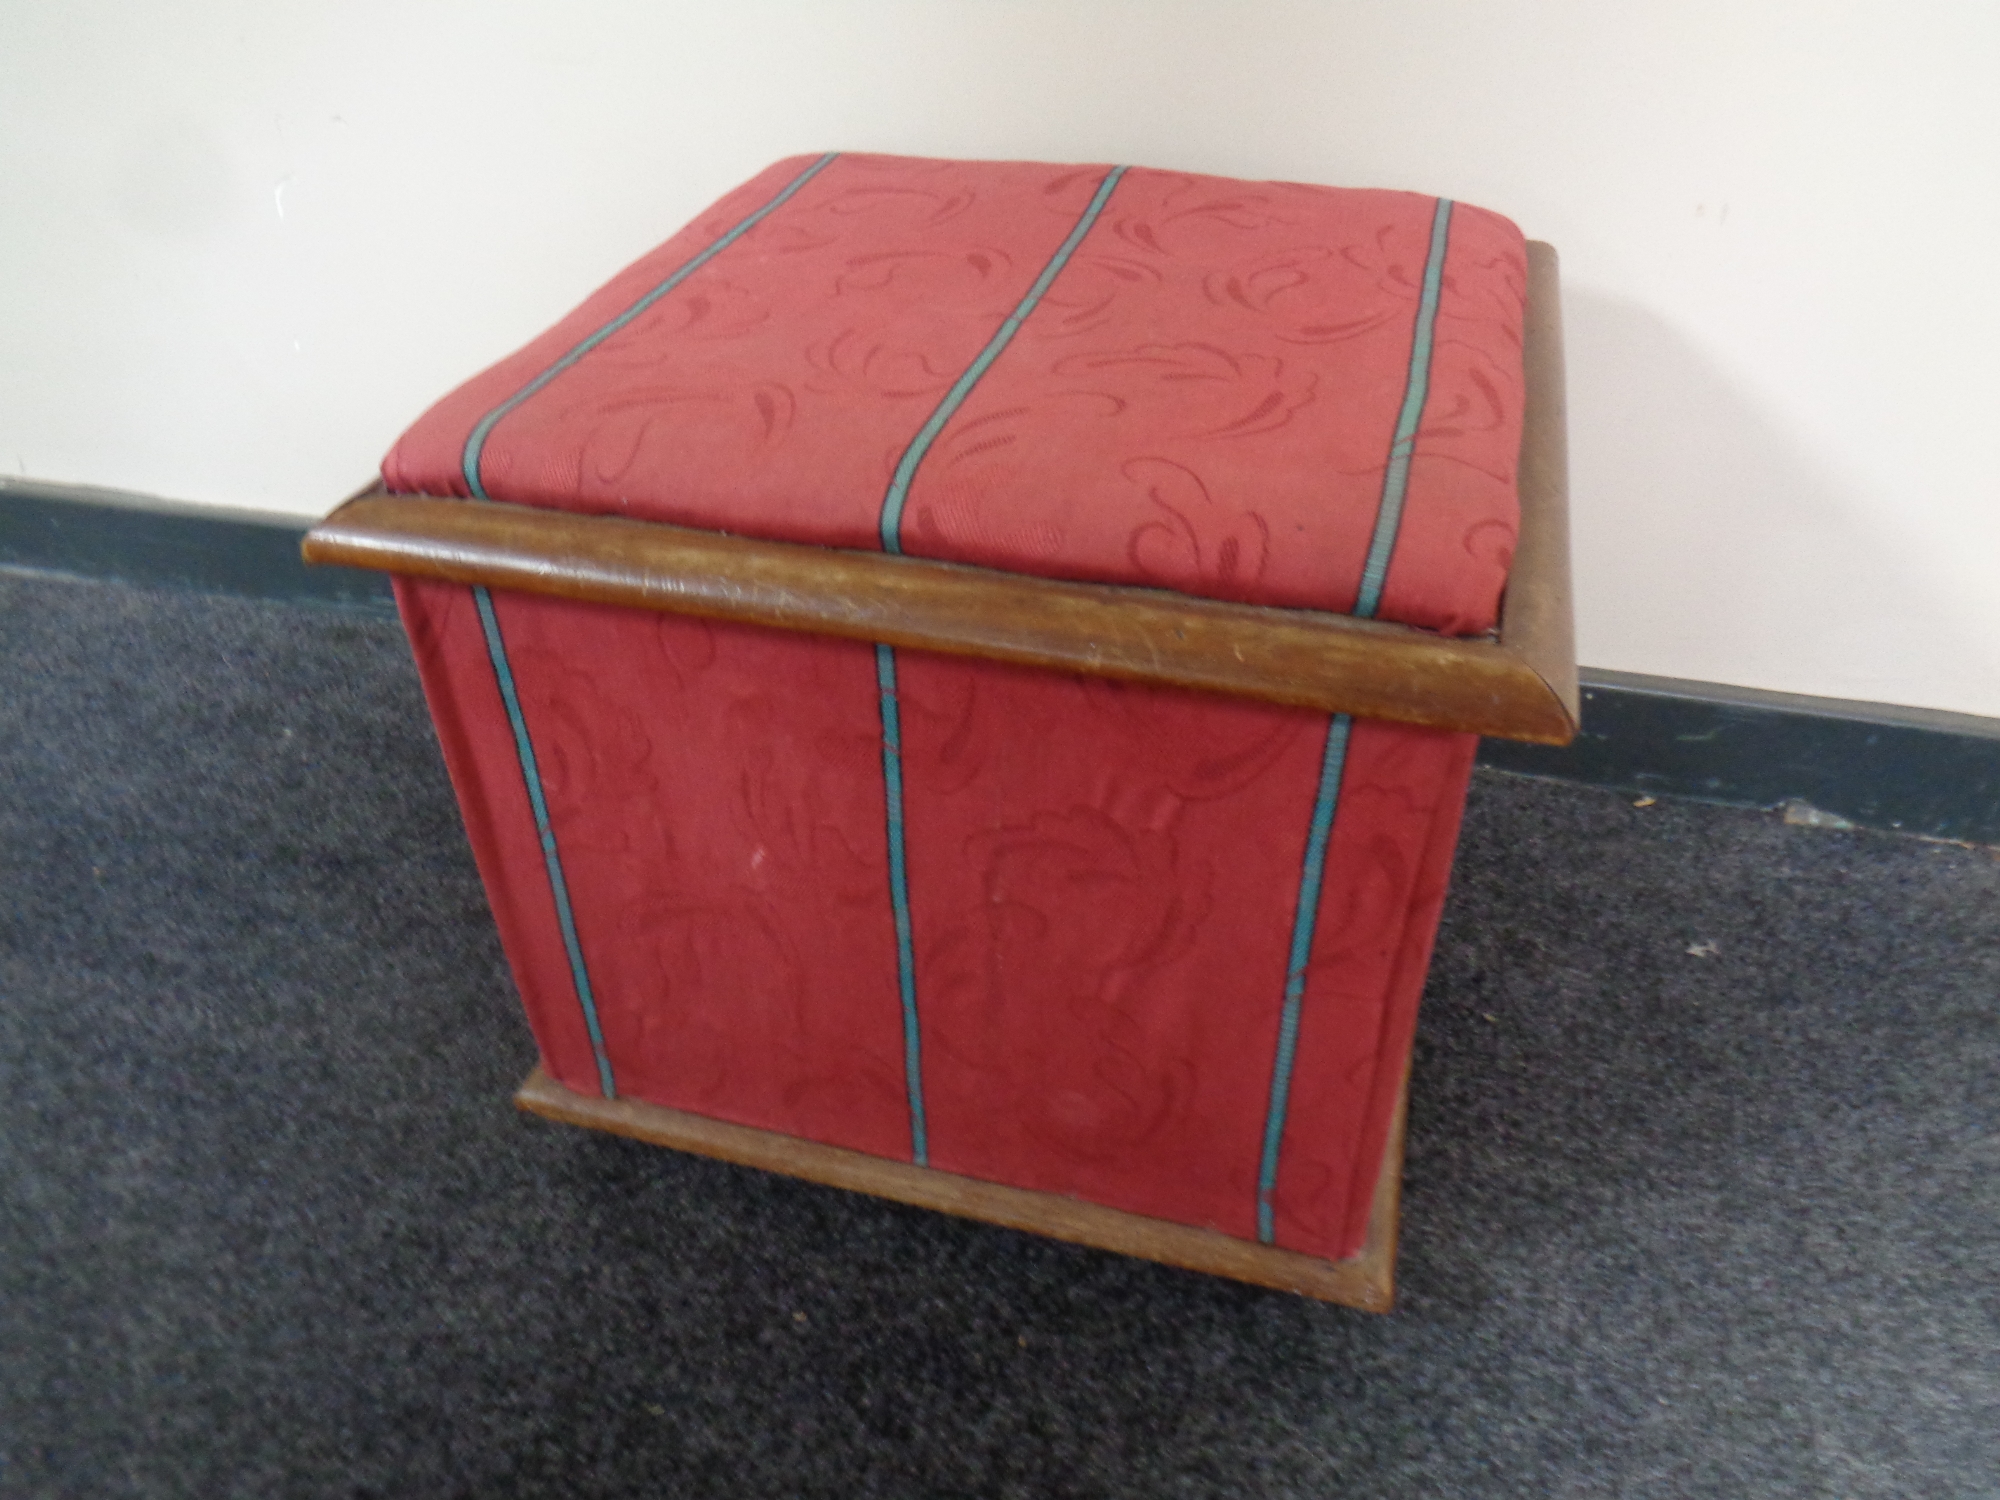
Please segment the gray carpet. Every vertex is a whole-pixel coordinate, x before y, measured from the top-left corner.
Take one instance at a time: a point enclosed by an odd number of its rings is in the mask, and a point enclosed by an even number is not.
[[[516,1116],[507,1096],[534,1060],[395,627],[280,605],[0,575],[0,1496],[1703,1496],[1952,1497],[2000,1495],[2000,860],[1989,850],[1782,824],[1764,814],[1479,773],[1417,1046],[1399,1312],[1376,1318],[774,1178]]]

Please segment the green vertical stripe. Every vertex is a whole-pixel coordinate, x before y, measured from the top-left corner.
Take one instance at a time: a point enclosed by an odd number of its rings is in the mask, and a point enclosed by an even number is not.
[[[1427,397],[1437,308],[1439,303],[1452,207],[1452,200],[1438,199],[1434,212],[1428,254],[1412,342],[1405,395],[1390,451],[1376,521],[1353,614],[1361,618],[1375,617],[1401,524],[1416,433]]]
[[[1345,714],[1334,716],[1329,723],[1296,902],[1277,1049],[1270,1090],[1259,1175],[1257,1209],[1259,1239],[1266,1244],[1275,1241],[1273,1202],[1306,980],[1324,876],[1325,857],[1337,808],[1351,719]]]
[[[895,472],[881,510],[879,531],[884,551],[901,554],[900,527],[908,490],[922,461],[940,432],[1017,332],[1097,220],[1127,168],[1121,165],[1108,172],[1079,220],[1018,305],[945,396],[904,453]]]
[[[914,1164],[925,1165],[928,1160],[927,1126],[921,1066],[921,1039],[915,989],[913,935],[906,861],[903,772],[895,653],[889,645],[877,643],[876,652],[888,842],[890,889],[897,950],[899,988],[904,1030],[906,1086]]]
[[[473,593],[491,662],[508,718],[531,807],[574,986],[584,1016],[604,1098],[616,1098],[614,1078],[574,920],[565,879],[532,744],[489,589],[475,585]]]
[[[1275,1194],[1307,977],[1332,827],[1337,813],[1351,722],[1347,715],[1335,715],[1329,722],[1299,885],[1259,1168],[1256,1210],[1259,1241],[1275,1243]],[[1412,339],[1405,394],[1392,441],[1375,523],[1353,614],[1364,619],[1375,616],[1400,529],[1415,438],[1425,404],[1452,206],[1450,200],[1436,201],[1420,298]]]
[[[898,977],[904,1028],[907,1096],[911,1121],[913,1161],[922,1166],[928,1159],[927,1121],[921,1066],[921,1032],[914,964],[913,926],[908,884],[902,753],[895,652],[889,645],[876,645],[886,812],[886,831],[892,907],[897,943]],[[1119,165],[1108,172],[1075,225],[1012,312],[947,393],[904,451],[882,504],[878,531],[884,552],[901,555],[900,528],[908,490],[923,459],[941,431],[1010,342],[1095,223],[1127,168]]]

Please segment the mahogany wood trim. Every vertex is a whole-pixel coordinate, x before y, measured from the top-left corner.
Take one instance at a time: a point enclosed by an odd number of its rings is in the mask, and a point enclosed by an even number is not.
[[[583,1126],[667,1147],[963,1217],[1380,1313],[1394,1306],[1394,1273],[1407,1099],[1407,1070],[1385,1146],[1363,1252],[1350,1260],[1331,1261],[1051,1194],[1000,1185],[632,1100],[609,1100],[573,1092],[536,1067],[514,1096],[518,1108],[560,1123]]]
[[[1150,589],[1049,580],[929,560],[739,537],[670,525],[510,505],[363,491],[311,530],[303,543],[306,560],[797,630],[1064,671],[1177,686],[1537,743],[1567,744],[1577,731],[1578,704],[1570,610],[1558,276],[1553,250],[1530,245],[1529,310],[1525,333],[1528,402],[1522,452],[1520,537],[1503,609],[1500,641],[1449,638],[1413,628],[1326,613],[1225,603]]]
[[[1501,644],[1544,682],[1566,717],[1571,730],[1559,743],[1568,743],[1580,721],[1580,699],[1574,643],[1567,488],[1566,391],[1557,252],[1544,242],[1528,242],[1529,270],[1524,349],[1527,412],[1517,479],[1522,522],[1501,616]]]
[[[747,539],[657,523],[426,497],[383,496],[351,501],[307,534],[306,560],[795,630],[1005,661],[1021,665],[1235,694],[1304,707],[1551,743],[1567,743],[1570,727],[1541,677],[1502,646],[1334,615],[1195,599],[1156,590],[1054,581],[904,557]]]

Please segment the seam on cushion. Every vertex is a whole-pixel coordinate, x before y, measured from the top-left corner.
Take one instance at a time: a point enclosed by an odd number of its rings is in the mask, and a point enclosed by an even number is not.
[[[1362,619],[1375,617],[1400,529],[1416,432],[1427,398],[1436,313],[1440,299],[1453,201],[1439,198],[1435,207],[1422,288],[1413,334],[1405,395],[1391,447],[1376,522],[1352,614]]]
[[[688,261],[624,311],[590,335],[481,419],[469,434],[462,455],[462,472],[474,498],[489,499],[479,475],[484,446],[491,432],[503,418],[685,281],[688,277],[770,215],[836,159],[839,153],[826,153],[766,203]]]
[[[898,983],[904,1029],[906,1081],[914,1165],[927,1165],[928,1144],[921,1064],[921,1026],[917,1003],[913,932],[908,880],[901,737],[895,653],[890,645],[876,644],[890,893],[898,953]],[[877,527],[884,552],[901,556],[900,525],[910,483],[938,435],[1007,346],[1094,225],[1127,168],[1121,165],[1108,171],[1082,215],[1015,308],[949,390],[903,452],[882,503]]]

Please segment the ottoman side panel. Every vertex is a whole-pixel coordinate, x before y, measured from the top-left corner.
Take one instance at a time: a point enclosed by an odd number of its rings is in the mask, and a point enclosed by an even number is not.
[[[1259,1148],[1284,986],[1289,921],[1317,775],[1321,716],[1267,705],[903,652],[902,690],[910,881],[933,1165],[949,1170],[1253,1239]]]
[[[569,1088],[589,1095],[601,1092],[600,1076],[547,881],[538,831],[471,590],[464,586],[398,577],[393,586],[443,756],[502,943],[546,1070]]]
[[[1369,1207],[1446,889],[1477,737],[1376,721],[1352,721],[1346,744],[1291,1068],[1272,1202],[1276,1244],[1337,1260],[1358,1252],[1365,1237]]]
[[[517,594],[496,598],[569,889],[576,933],[620,1095],[896,1159],[911,1156],[911,1118],[903,1071],[903,1026],[888,873],[874,654],[867,645]]]
[[[1414,1039],[1420,1005],[1451,876],[1479,737],[1455,734],[1457,761],[1446,760],[1443,793],[1434,805],[1422,865],[1410,900],[1404,932],[1386,998],[1382,1039],[1375,1052],[1376,1065],[1348,1186],[1343,1244],[1359,1250],[1366,1236],[1381,1162]]]

